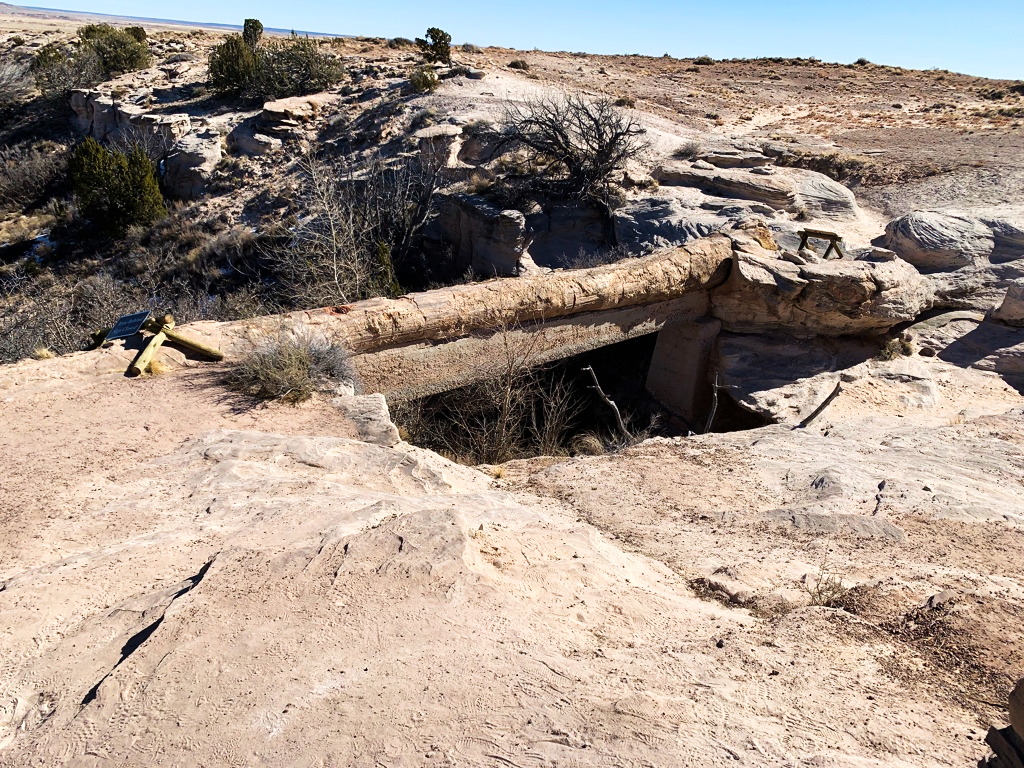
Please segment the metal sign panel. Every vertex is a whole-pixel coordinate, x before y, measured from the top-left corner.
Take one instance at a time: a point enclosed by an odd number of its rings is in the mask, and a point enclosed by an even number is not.
[[[148,310],[125,315],[120,317],[104,338],[104,342],[129,337],[139,332],[146,321],[152,313]]]

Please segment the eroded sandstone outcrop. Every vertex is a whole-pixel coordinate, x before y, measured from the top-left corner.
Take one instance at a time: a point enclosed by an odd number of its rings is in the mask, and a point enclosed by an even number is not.
[[[527,232],[525,215],[518,210],[503,210],[474,195],[449,195],[440,197],[439,212],[432,234],[438,241],[435,249],[450,248],[456,264],[462,269],[471,267],[478,274],[489,276],[509,276],[518,274],[524,267],[524,258],[529,259],[527,252],[531,239]]]
[[[957,210],[916,211],[894,220],[886,226],[885,243],[903,258],[924,271],[946,271],[980,263],[1004,263],[1024,258],[1024,214],[1004,214],[996,216]]]
[[[142,107],[113,99],[110,94],[99,90],[82,90],[71,91],[70,104],[73,114],[72,125],[79,133],[102,140],[118,133],[134,129],[150,132],[158,136],[169,146],[193,130],[189,114],[148,114]]]
[[[910,264],[899,260],[835,260],[811,264],[794,264],[769,253],[759,254],[736,251],[729,281],[713,294],[714,316],[722,320],[727,330],[743,332],[764,332],[783,331],[800,336],[818,335],[834,336],[876,333],[887,330],[897,323],[913,319],[931,304],[932,295],[928,284]]]
[[[212,130],[199,133],[192,133],[176,142],[166,160],[163,181],[165,188],[171,196],[186,200],[197,199],[205,194],[210,177],[223,155],[220,135]]]
[[[1015,326],[1024,326],[1024,281],[1019,280],[1010,284],[1000,304],[991,315],[993,319]]]
[[[798,169],[756,168],[752,169],[701,167],[681,162],[669,162],[656,169],[652,174],[661,184],[695,187],[711,195],[760,202],[774,209],[791,213],[804,212],[817,217],[840,219],[857,217],[859,211],[855,198],[848,188],[820,173]]]

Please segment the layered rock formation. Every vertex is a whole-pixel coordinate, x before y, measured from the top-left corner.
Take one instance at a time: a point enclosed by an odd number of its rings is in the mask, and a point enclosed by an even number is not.
[[[833,261],[817,264],[797,265],[771,254],[736,251],[728,283],[713,295],[714,315],[722,320],[728,330],[747,332],[785,331],[796,336],[819,335],[828,336],[851,335],[884,331],[901,322],[913,319],[931,304],[932,296],[929,286],[912,266],[902,261]]]

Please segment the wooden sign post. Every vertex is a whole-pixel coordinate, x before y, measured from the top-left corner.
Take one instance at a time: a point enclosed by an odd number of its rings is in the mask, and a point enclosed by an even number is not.
[[[173,316],[169,314],[153,319],[148,312],[123,316],[103,340],[107,341],[117,338],[125,338],[143,330],[153,334],[146,346],[139,352],[126,371],[126,375],[139,376],[148,370],[161,345],[168,340],[215,361],[223,360],[224,356],[221,351],[198,342],[174,330],[175,324]]]

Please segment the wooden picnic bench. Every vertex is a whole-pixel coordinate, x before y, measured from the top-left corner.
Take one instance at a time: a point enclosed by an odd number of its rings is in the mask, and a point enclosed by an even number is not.
[[[806,247],[810,239],[828,240],[829,244],[822,258],[828,258],[830,254],[834,249],[840,258],[845,258],[839,244],[842,240],[842,237],[836,233],[827,231],[810,229],[806,229],[796,232],[801,238],[799,247],[800,251]]]

